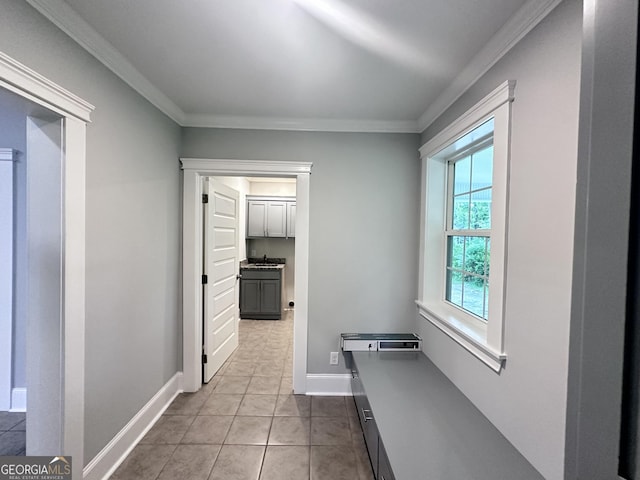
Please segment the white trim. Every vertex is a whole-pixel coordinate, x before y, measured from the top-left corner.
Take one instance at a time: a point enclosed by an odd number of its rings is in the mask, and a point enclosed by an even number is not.
[[[514,98],[515,81],[506,81],[425,144],[419,149],[422,162],[421,222],[420,235],[419,298],[416,302],[419,314],[495,371],[499,373],[506,359],[504,342],[508,216],[508,200],[511,102]],[[446,160],[440,153],[455,141],[492,117],[494,121],[493,143],[494,151],[493,179],[492,183],[491,276],[489,303],[490,319],[485,324],[459,309],[450,306],[444,300],[444,261],[446,250],[443,234],[445,224],[447,171]]]
[[[6,88],[32,100],[65,116],[72,115],[86,122],[90,122],[90,115],[95,107],[29,68],[0,51],[0,85]]]
[[[11,403],[10,412],[26,412],[27,408],[27,387],[16,387],[11,390]]]
[[[117,50],[66,3],[62,0],[27,0],[28,3],[68,35],[77,43],[86,50],[141,95],[177,123],[181,124],[184,120],[185,114],[180,108],[145,77]]]
[[[493,349],[471,332],[466,332],[458,328],[454,328],[451,323],[442,319],[440,315],[433,313],[427,306],[416,300],[419,314],[452,339],[461,345],[489,367],[496,372],[500,372],[504,362],[507,358],[506,354],[497,351]]]
[[[218,115],[187,114],[183,126],[188,127],[229,128],[246,129],[304,131],[384,133],[420,133],[417,122],[413,120],[377,120],[355,119],[293,118],[262,117]]]
[[[515,80],[509,80],[504,82],[492,91],[462,115],[418,149],[422,158],[431,153],[437,152],[449,143],[462,132],[467,130],[477,122],[479,118],[496,109],[506,102],[513,101],[516,82]]]
[[[63,177],[64,198],[63,227],[63,259],[64,263],[63,278],[63,349],[62,376],[64,396],[63,429],[63,449],[83,458],[84,452],[85,350],[85,305],[86,301],[85,286],[86,272],[85,268],[86,176],[86,122],[68,116],[64,121],[64,154]]]
[[[182,372],[177,372],[113,438],[83,469],[83,478],[89,480],[104,480],[108,479],[160,417],[173,401],[183,390],[182,385]]]
[[[183,170],[188,171],[196,171],[202,175],[211,175],[210,172],[215,170],[217,175],[268,176],[282,176],[293,177],[298,174],[309,173],[311,172],[312,163],[308,162],[273,161],[267,160],[244,160],[222,159],[182,158],[180,160]]]
[[[424,131],[476,82],[483,75],[505,55],[529,32],[545,18],[562,0],[528,0],[520,9],[492,38],[473,59],[427,109],[419,118],[417,122],[420,132]]]
[[[11,162],[15,161],[14,154],[14,150],[10,148],[0,148],[0,161],[11,161]]]
[[[90,113],[95,107],[4,54],[0,54],[0,85],[23,97],[63,115],[64,122],[63,209],[61,221],[63,225],[63,255],[61,259],[63,270],[63,295],[62,328],[64,335],[61,340],[62,369],[59,380],[62,385],[62,433],[63,449],[60,453],[82,459],[84,455],[84,397],[85,299],[85,176],[86,154],[86,122],[90,121]]]
[[[296,189],[296,219],[294,229],[296,233],[295,246],[294,290],[296,305],[294,312],[293,372],[293,391],[297,394],[304,394],[308,391],[307,377],[308,332],[309,254],[309,233],[310,209],[309,205],[310,185],[310,174],[311,164],[307,164],[309,171],[297,176]]]
[[[352,396],[351,383],[351,374],[306,374],[306,380],[307,388],[306,395],[323,396]]]
[[[12,394],[13,338],[13,292],[14,282],[13,278],[14,244],[13,230],[14,218],[14,150],[9,148],[0,148],[0,155],[0,330],[2,334],[0,338],[0,411],[10,410],[12,403]]]
[[[309,220],[309,196],[311,163],[261,160],[241,160],[180,158],[183,171],[183,351],[184,390],[191,392],[199,390],[201,386],[202,316],[201,260],[202,244],[202,221],[201,182],[203,177],[212,176],[271,176],[292,177],[297,179],[296,192],[297,209],[296,222],[295,282],[296,306],[294,313],[294,362],[293,381],[294,393],[304,394],[306,390],[308,307]]]

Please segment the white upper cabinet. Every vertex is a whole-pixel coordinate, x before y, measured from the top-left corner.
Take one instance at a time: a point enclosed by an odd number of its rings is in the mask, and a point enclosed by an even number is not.
[[[295,237],[295,233],[296,211],[296,202],[287,202],[287,237]]]
[[[269,201],[267,204],[266,227],[266,236],[271,237],[286,237],[286,217],[287,207],[286,202],[280,201]]]
[[[247,218],[247,237],[262,237],[266,236],[266,227],[267,205],[267,201],[248,201]]]
[[[253,198],[247,197],[247,237],[274,237],[287,238],[295,236],[295,200],[291,198],[274,197],[273,199],[266,197]],[[293,220],[290,219],[290,215],[294,215]],[[293,204],[293,210],[290,208]]]

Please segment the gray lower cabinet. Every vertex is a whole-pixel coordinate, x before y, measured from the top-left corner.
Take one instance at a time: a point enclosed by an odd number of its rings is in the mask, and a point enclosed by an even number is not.
[[[265,270],[241,269],[240,292],[240,317],[244,319],[248,318],[253,319],[267,319],[276,320],[281,318],[281,270]]]
[[[385,453],[384,454],[384,465],[381,465],[380,449],[381,443],[376,422],[357,370],[352,365],[352,391],[362,429],[370,459],[374,476],[378,480],[394,480],[391,469]]]
[[[378,465],[377,480],[395,480],[384,446],[381,439],[379,437],[378,444]]]
[[[376,480],[543,480],[542,476],[504,436],[436,366],[422,352],[378,352],[357,351],[344,353],[346,365],[351,369],[353,393],[362,425]]]

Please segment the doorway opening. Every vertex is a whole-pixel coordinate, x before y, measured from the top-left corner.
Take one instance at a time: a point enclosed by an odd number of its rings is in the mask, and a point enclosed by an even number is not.
[[[12,153],[11,218],[2,217],[7,228],[10,224],[11,259],[5,250],[3,263],[10,263],[11,296],[4,295],[3,307],[8,314],[11,343],[9,356],[4,348],[2,353],[13,363],[9,368],[4,364],[0,387],[6,403],[7,388],[13,393],[9,408],[27,410],[26,427],[26,455],[63,454],[83,459],[84,413],[84,328],[85,178],[85,158],[86,124],[94,107],[25,66],[0,52],[0,94],[11,102],[20,114],[19,125],[13,126],[23,140],[7,139],[10,144],[0,145]],[[3,135],[7,133],[5,125],[11,125],[12,117],[3,107],[0,117]],[[22,397],[15,394],[15,388],[22,389]],[[18,360],[19,349],[25,350]],[[19,323],[13,324],[17,314]]]
[[[207,194],[208,201],[204,208],[203,273],[208,279],[203,288],[203,350],[207,363],[203,363],[203,383],[207,383],[225,360],[230,356],[228,344],[238,345],[238,341],[231,336],[237,335],[239,328],[231,328],[228,323],[235,321],[238,326],[248,320],[272,320],[293,319],[295,300],[295,244],[296,178],[219,176],[204,178],[203,193]],[[225,233],[236,231],[235,250],[229,248],[234,239]],[[231,199],[231,194],[216,190],[228,188],[237,195],[237,200]],[[219,256],[230,257],[233,253],[235,257],[232,266]],[[285,367],[287,376],[292,376],[292,367]],[[225,242],[224,248],[216,248],[215,243]],[[215,223],[221,223],[217,236]],[[212,352],[208,345],[213,346],[218,350]],[[212,261],[212,255],[217,255],[217,261]],[[229,223],[235,214],[236,222]]]
[[[202,315],[202,293],[201,284],[202,220],[201,185],[204,177],[232,177],[283,178],[295,180],[296,192],[296,221],[294,276],[293,289],[295,293],[293,365],[293,389],[295,393],[306,393],[307,328],[308,314],[308,267],[309,245],[309,190],[311,163],[275,161],[224,160],[206,159],[186,159],[181,159],[184,175],[183,224],[183,386],[185,391],[195,392],[201,387]]]
[[[2,248],[3,272],[7,273],[2,289],[3,332],[7,332],[2,358],[3,386],[1,390],[4,409],[30,416],[0,435],[0,449],[6,454],[24,454],[52,447],[55,437],[60,435],[59,417],[49,409],[49,404],[56,403],[48,398],[49,394],[60,390],[60,343],[50,340],[59,338],[62,331],[62,217],[63,122],[61,115],[4,89],[0,93],[3,129],[0,134],[2,145],[9,145],[3,167],[4,198],[2,204],[2,227],[6,237]],[[6,415],[9,425],[14,424],[22,416]]]

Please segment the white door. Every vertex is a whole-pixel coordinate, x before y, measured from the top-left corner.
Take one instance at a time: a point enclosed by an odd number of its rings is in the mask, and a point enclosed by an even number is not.
[[[204,351],[203,364],[203,382],[208,382],[238,346],[238,314],[237,275],[239,268],[238,251],[239,240],[238,236],[239,214],[239,192],[211,178],[207,183],[208,202],[205,207],[204,274],[208,276],[204,288],[204,310],[203,347]]]

